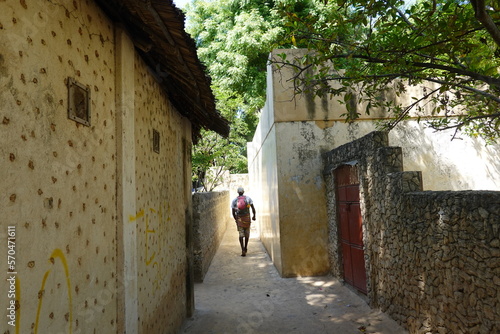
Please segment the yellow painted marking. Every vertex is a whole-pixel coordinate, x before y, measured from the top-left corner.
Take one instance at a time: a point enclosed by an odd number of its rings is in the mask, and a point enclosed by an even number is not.
[[[129,222],[132,222],[138,219],[143,217],[144,215],[144,210],[139,211],[136,215],[136,216],[129,215]]]
[[[43,293],[45,286],[46,281],[50,272],[50,270],[48,270],[44,275],[41,288],[39,291],[42,291],[42,294],[39,299],[38,305],[36,318],[34,332],[36,334],[38,331],[38,327],[40,314],[43,298]]]
[[[151,264],[154,259],[156,255],[156,252],[152,252],[154,253],[150,256],[152,257],[148,257],[148,233],[155,233],[157,232],[153,230],[149,230],[149,216],[146,216],[146,241],[145,239],[146,254],[145,259],[146,257],[146,264],[147,266]]]
[[[68,292],[69,310],[69,323],[70,325],[69,330],[69,334],[72,334],[73,316],[72,302],[71,287],[68,264],[64,255],[61,249],[55,249],[52,253],[50,257],[54,259],[59,258],[63,266],[65,273],[66,280]],[[37,334],[38,332],[38,328],[44,293],[42,293],[39,300],[34,330],[34,333]],[[42,282],[41,289],[38,291],[44,291],[46,282],[51,271],[49,268],[44,275]]]

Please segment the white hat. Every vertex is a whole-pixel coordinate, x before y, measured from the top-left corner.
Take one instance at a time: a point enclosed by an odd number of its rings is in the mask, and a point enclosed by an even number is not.
[[[244,193],[244,188],[243,187],[239,187],[237,190],[238,193]]]

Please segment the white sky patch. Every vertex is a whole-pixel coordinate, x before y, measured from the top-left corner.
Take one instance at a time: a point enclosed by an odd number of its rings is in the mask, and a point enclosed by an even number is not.
[[[181,9],[183,9],[184,8],[186,4],[191,2],[191,0],[173,0],[173,1],[176,6],[177,7]]]

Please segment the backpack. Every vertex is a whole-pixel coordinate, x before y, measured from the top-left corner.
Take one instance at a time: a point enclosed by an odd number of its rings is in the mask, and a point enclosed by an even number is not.
[[[237,202],[238,214],[242,215],[245,214],[249,213],[249,206],[247,203],[246,196],[238,196],[237,198]]]

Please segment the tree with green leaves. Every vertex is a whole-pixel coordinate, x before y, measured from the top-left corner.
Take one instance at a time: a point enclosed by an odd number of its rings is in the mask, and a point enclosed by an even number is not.
[[[411,111],[427,101],[433,107],[429,124],[437,130],[455,129],[455,134],[462,131],[472,136],[481,136],[492,142],[499,138],[500,116],[500,3],[495,0],[418,0],[410,3],[400,0],[315,0],[307,15],[297,15],[292,8],[282,8],[281,15],[286,18],[287,35],[284,40],[299,47],[304,45],[310,50],[299,63],[281,59],[275,62],[295,67],[298,75],[294,78],[298,91],[306,90],[320,96],[327,94],[340,97],[355,91],[357,103],[366,105],[368,114],[372,108],[383,108],[394,116],[386,127],[391,128],[410,115]],[[380,99],[380,92],[391,88],[397,94],[406,94],[407,85],[425,85],[431,83],[425,94],[413,97],[416,102],[409,105],[399,105],[391,101]],[[355,119],[358,115],[354,113],[346,113],[347,119]]]
[[[273,5],[270,1],[260,0],[251,1],[239,0],[217,0],[211,1],[195,0],[186,7],[187,29],[197,44],[199,58],[206,66],[213,83],[212,88],[216,99],[217,107],[231,124],[230,137],[226,139],[207,131],[202,131],[202,139],[193,147],[193,178],[203,190],[210,191],[218,182],[222,171],[228,170],[234,173],[247,173],[246,152],[246,142],[251,140],[258,122],[257,112],[263,107],[265,102],[267,57],[284,30],[276,22],[277,16],[274,16]]]
[[[296,82],[297,92],[308,91],[320,96],[327,94],[344,99],[356,93],[357,104],[366,106],[367,113],[374,109],[385,109],[392,117],[385,127],[390,129],[426,104],[433,105],[428,124],[437,129],[455,128],[472,136],[481,136],[492,142],[498,138],[500,122],[499,34],[500,8],[495,0],[297,0],[194,0],[187,8],[188,31],[197,42],[199,59],[205,64],[211,77],[218,108],[233,123],[230,137],[228,141],[208,133],[202,133],[203,138],[193,151],[194,179],[203,180],[208,168],[224,166],[232,172],[246,172],[246,141],[251,140],[257,121],[256,112],[265,105],[266,69],[269,52],[276,48],[306,48],[310,50],[298,64],[282,59],[275,62],[295,67],[297,71]],[[425,85],[431,83],[423,95],[413,97],[414,103],[404,106],[383,98],[380,93],[390,89],[396,94],[408,94],[407,85]],[[347,120],[354,120],[358,115],[352,111],[345,114]]]
[[[242,98],[242,108],[247,112],[254,112],[262,108],[265,101],[265,75],[267,56],[283,30],[275,25],[272,16],[272,6],[265,0],[246,1],[242,0],[218,0],[212,1],[196,0],[187,6],[187,30],[196,41],[200,60],[206,65],[210,76],[220,91]]]
[[[193,148],[192,157],[192,168],[193,188],[197,191],[212,191],[216,186],[220,184],[225,171],[229,171],[235,173],[247,173],[246,144],[250,129],[249,123],[257,123],[254,121],[249,121],[242,115],[234,112],[241,103],[241,99],[222,95],[224,94],[214,86],[214,93],[222,99],[224,103],[219,102],[221,113],[231,124],[231,130],[228,138],[224,138],[215,132],[201,129],[201,138]]]

